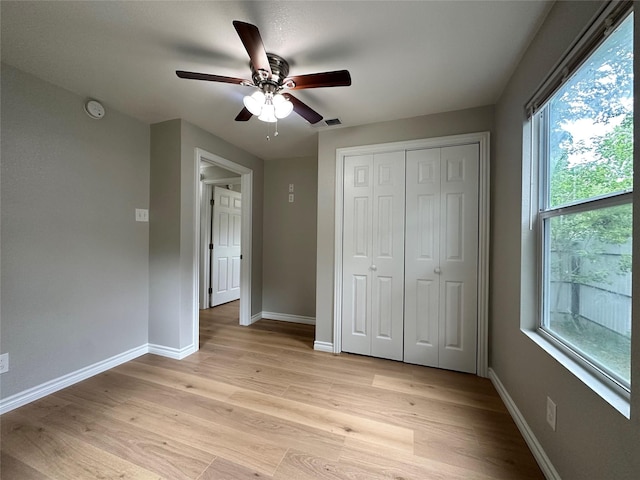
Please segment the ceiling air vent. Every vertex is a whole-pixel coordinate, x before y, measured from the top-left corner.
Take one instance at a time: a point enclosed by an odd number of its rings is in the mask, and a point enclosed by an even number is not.
[[[341,124],[343,123],[337,118],[333,118],[335,119],[331,119],[325,120],[325,124],[328,126],[342,125]]]

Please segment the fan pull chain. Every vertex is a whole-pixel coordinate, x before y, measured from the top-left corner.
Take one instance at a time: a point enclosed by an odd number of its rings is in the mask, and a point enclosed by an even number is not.
[[[270,127],[271,123],[268,122],[267,125],[267,133],[266,137],[267,141],[270,141],[271,139],[269,132],[270,134]],[[275,128],[274,135],[272,136],[276,137],[280,134],[279,133],[277,129],[277,120],[276,118],[275,124]]]

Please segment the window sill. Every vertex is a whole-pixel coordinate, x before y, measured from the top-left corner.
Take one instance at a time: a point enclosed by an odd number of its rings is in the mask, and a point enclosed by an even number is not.
[[[599,378],[546,339],[535,330],[522,329],[523,333],[568,370],[627,419],[630,419],[630,403],[628,398]]]

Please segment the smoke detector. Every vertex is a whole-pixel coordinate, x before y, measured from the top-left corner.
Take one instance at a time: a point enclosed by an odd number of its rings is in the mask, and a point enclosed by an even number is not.
[[[93,119],[101,119],[105,114],[105,110],[102,104],[96,100],[89,100],[85,102],[84,108],[85,112]]]

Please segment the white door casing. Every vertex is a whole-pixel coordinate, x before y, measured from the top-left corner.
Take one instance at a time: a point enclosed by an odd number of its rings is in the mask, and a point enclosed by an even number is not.
[[[241,215],[241,193],[215,186],[214,191],[213,220],[212,237],[213,251],[211,257],[212,279],[212,291],[211,306],[215,306],[235,300],[240,298]]]
[[[404,252],[404,152],[391,152],[372,155],[354,156],[345,159],[345,186],[344,275],[345,290],[343,308],[343,317],[350,319],[343,323],[343,350],[351,352],[398,360],[402,360],[402,333],[404,274],[403,262]]]
[[[407,151],[407,201],[405,323],[405,361],[425,365],[472,373],[476,373],[477,335],[478,186],[478,144]]]
[[[477,179],[477,212],[478,216],[477,233],[477,268],[476,303],[474,307],[477,312],[476,365],[477,375],[488,377],[488,275],[489,253],[489,132],[480,132],[460,135],[365,146],[341,148],[336,150],[335,256],[334,261],[335,276],[334,285],[334,306],[333,353],[341,353],[343,343],[343,300],[344,292],[343,251],[344,231],[348,225],[344,215],[346,211],[346,199],[344,195],[344,187],[346,171],[345,162],[348,157],[358,155],[370,155],[399,150],[406,151],[463,145],[476,144],[479,153]],[[448,286],[455,289],[453,283]],[[412,174],[407,172],[408,177]]]

